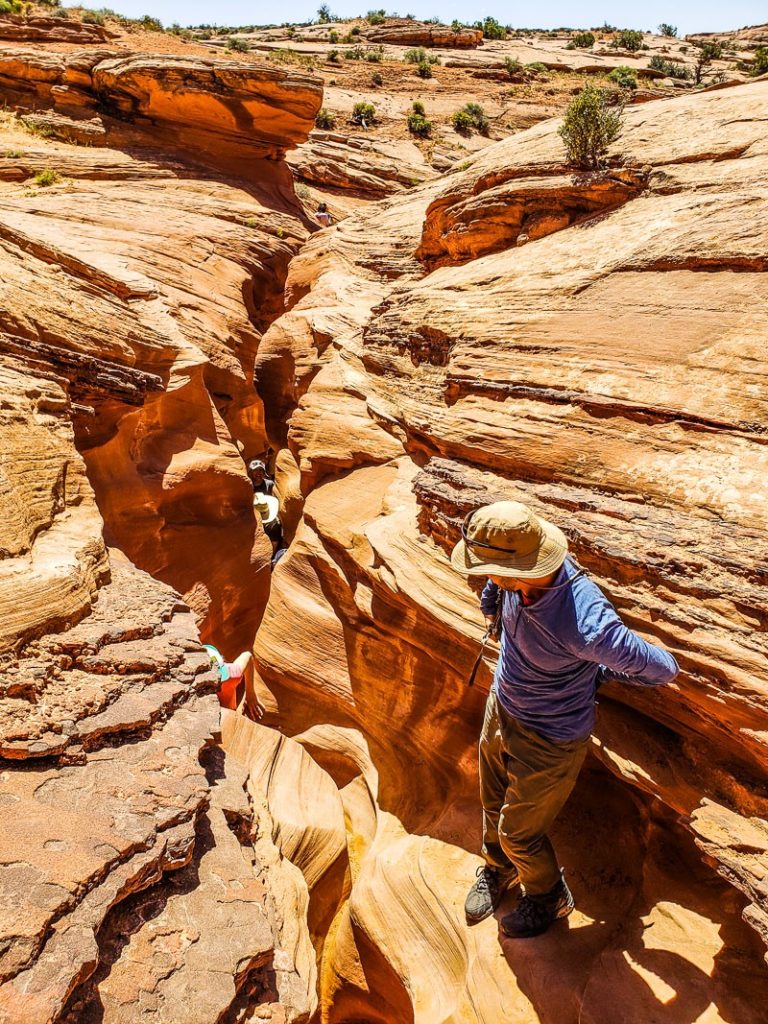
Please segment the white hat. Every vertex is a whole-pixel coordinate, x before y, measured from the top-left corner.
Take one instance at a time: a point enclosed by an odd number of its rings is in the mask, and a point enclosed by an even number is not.
[[[262,525],[266,526],[277,520],[279,513],[279,503],[277,497],[260,492],[255,492],[253,505],[255,510],[259,513],[261,519]]]

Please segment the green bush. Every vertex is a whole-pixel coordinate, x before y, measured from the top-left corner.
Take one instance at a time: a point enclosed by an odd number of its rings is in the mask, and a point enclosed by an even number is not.
[[[330,43],[334,44],[338,43],[339,39],[339,33],[335,30],[330,30],[328,38]]]
[[[424,115],[424,105],[418,101],[413,103],[412,110],[407,119],[407,126],[410,133],[422,138],[429,137],[434,125]]]
[[[56,183],[60,180],[60,175],[54,170],[47,168],[37,173],[33,179],[34,183],[40,187],[48,187]]]
[[[366,19],[370,25],[374,25],[381,24],[385,21],[386,13],[385,9],[381,9],[377,10],[371,10],[367,12]]]
[[[371,81],[373,85],[378,86],[383,86],[383,77],[379,71],[374,71],[371,76]]]
[[[593,47],[595,43],[595,35],[591,32],[587,31],[576,33],[572,38],[571,43],[573,44],[573,48],[585,49],[589,49]]]
[[[495,18],[488,16],[482,21],[475,22],[474,27],[481,29],[483,33],[484,38],[494,40],[502,40],[506,38],[507,33],[506,28],[499,23]]]
[[[164,31],[162,23],[159,19],[149,15],[144,15],[135,22],[146,31],[162,32]]]
[[[87,9],[83,11],[81,18],[82,22],[88,24],[93,24],[103,26],[105,23],[105,17],[100,11]],[[179,28],[179,35],[181,31],[180,26],[176,26]]]
[[[423,79],[427,79],[432,78],[433,74],[431,64],[427,61],[422,61],[417,65],[416,70],[417,75]]]
[[[621,88],[629,89],[633,90],[637,88],[637,78],[634,69],[627,66],[619,66],[609,73],[608,78]]]
[[[451,122],[454,129],[457,133],[465,135],[471,134],[473,123],[472,119],[468,113],[464,110],[460,110],[453,113],[451,117]]]
[[[358,45],[348,50],[344,51],[344,58],[347,60],[362,60],[365,55],[365,51],[363,47]]]
[[[658,27],[659,34],[668,38],[673,38],[677,37],[678,31],[677,27],[667,23],[660,23]]]
[[[514,76],[521,73],[523,68],[522,64],[519,59],[511,57],[506,57],[504,61],[505,68],[510,77]]]
[[[328,4],[324,2],[317,10],[317,21],[321,24],[325,24],[336,21],[337,17],[331,11]]]
[[[326,108],[321,108],[316,115],[315,124],[317,128],[325,130],[332,130],[335,126],[337,116]]]
[[[236,52],[248,52],[250,48],[248,41],[238,37],[233,37],[229,39],[227,46],[229,49]]]
[[[723,54],[723,49],[721,44],[716,42],[707,42],[700,45],[697,44],[697,51],[693,75],[693,79],[696,85],[701,84],[704,71],[711,63],[714,60],[722,58]]]
[[[671,78],[681,80],[689,80],[691,77],[691,72],[686,66],[668,61],[658,55],[653,55],[649,62],[649,68],[653,70],[658,71]]]
[[[365,53],[365,60],[370,63],[379,63],[383,61],[384,54],[383,47],[369,50]]]
[[[490,130],[490,123],[481,105],[470,102],[452,115],[451,120],[454,130],[461,134],[470,134],[473,129],[477,130],[479,134],[487,136]]]
[[[368,124],[375,120],[375,105],[364,101],[360,101],[354,105],[352,113],[352,121],[356,124],[362,124],[364,120]]]
[[[353,26],[350,31],[350,33],[349,33],[351,37],[355,37],[359,36],[361,31],[359,27],[360,26]]]
[[[526,69],[537,74],[546,74],[548,70],[545,64],[541,62],[534,62],[526,65]]]
[[[61,0],[38,0],[38,3],[42,6],[53,8],[58,8],[61,4]]]
[[[592,86],[587,86],[568,106],[561,126],[558,131],[564,142],[568,162],[582,169],[596,169],[602,165],[610,143],[617,138],[621,130],[623,106],[609,107],[607,92]]]
[[[754,62],[750,69],[750,73],[754,76],[762,75],[768,72],[768,47],[758,47],[754,52]]]
[[[340,62],[339,52],[335,48],[328,53],[327,58],[326,58],[328,62],[335,64]]]
[[[436,64],[440,63],[440,58],[436,55],[430,53],[423,47],[409,49],[404,53],[404,60],[409,63],[418,64],[426,62],[432,64]]]
[[[7,0],[0,0],[0,15],[10,14],[14,12],[14,8],[12,4]]]
[[[615,38],[615,44],[619,47],[634,52],[639,51],[643,43],[643,33],[637,30],[625,29],[621,29]]]

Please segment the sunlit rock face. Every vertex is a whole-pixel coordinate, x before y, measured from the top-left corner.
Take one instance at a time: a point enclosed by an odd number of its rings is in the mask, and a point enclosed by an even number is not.
[[[0,849],[0,1021],[4,1024],[103,1021],[218,1021],[256,1005],[280,1023],[306,1019],[314,1001],[314,957],[303,911],[308,893],[298,868],[282,867],[276,846],[255,836],[260,805],[248,799],[244,769],[226,761],[214,741],[220,724],[215,677],[200,639],[214,639],[230,658],[251,644],[267,595],[271,546],[255,520],[244,460],[266,450],[263,412],[252,382],[260,335],[280,311],[287,264],[307,235],[281,155],[309,132],[319,87],[283,72],[227,79],[230,101],[240,81],[240,147],[254,135],[253,183],[221,182],[183,159],[185,117],[192,132],[214,132],[215,116],[205,119],[205,87],[217,69],[188,62],[175,70],[196,86],[202,108],[177,111],[174,155],[159,155],[157,148],[90,148],[23,134],[3,119],[4,160],[0,175]],[[39,66],[2,51],[2,74],[40,83],[44,63],[76,73],[74,55],[39,54]],[[141,90],[152,91],[152,60],[139,61]],[[290,898],[291,918],[285,925],[278,904]],[[136,84],[113,70],[125,94]],[[160,102],[151,117],[174,119]],[[133,129],[140,140],[147,125],[137,117]]]
[[[662,1018],[671,1002],[696,1019],[758,1021],[765,992],[764,943],[768,938],[766,760],[765,385],[767,203],[762,183],[768,164],[768,83],[756,84],[631,108],[605,171],[577,176],[565,166],[555,124],[548,123],[486,149],[465,171],[369,207],[311,240],[289,270],[285,313],[263,337],[257,360],[269,433],[281,451],[281,484],[291,496],[295,538],[275,573],[256,652],[278,697],[281,727],[298,738],[319,729],[326,739],[309,750],[346,795],[350,883],[323,948],[321,1002],[331,1021],[604,1020],[620,1011],[626,1021]],[[503,497],[521,499],[565,529],[575,557],[605,590],[630,626],[674,652],[682,668],[677,681],[661,691],[609,686],[601,690],[593,752],[555,838],[578,902],[569,924],[528,947],[498,942],[495,920],[468,932],[460,915],[480,847],[475,750],[493,659],[471,691],[465,686],[483,628],[475,594],[450,570],[447,555],[468,510]]]

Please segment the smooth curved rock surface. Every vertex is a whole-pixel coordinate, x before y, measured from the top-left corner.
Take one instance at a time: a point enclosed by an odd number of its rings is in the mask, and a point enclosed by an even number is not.
[[[562,978],[563,1016],[537,964],[520,954],[510,963],[521,987],[520,1019],[603,1020],[612,984],[621,987],[627,1020],[655,1019],[675,992],[682,1013],[714,1020],[757,1021],[768,905],[761,880],[766,823],[765,580],[761,577],[765,400],[762,369],[765,273],[768,84],[755,84],[631,108],[611,158],[626,191],[619,201],[572,216],[567,205],[608,182],[606,176],[569,176],[552,121],[489,148],[465,171],[370,207],[310,241],[290,269],[286,292],[289,311],[265,334],[257,361],[260,377],[269,373],[267,426],[275,443],[287,442],[300,475],[304,506],[293,544],[277,568],[256,648],[262,671],[279,698],[281,727],[294,735],[324,725],[363,732],[379,779],[377,804],[411,834],[381,833],[398,883],[382,878],[354,892],[337,928],[348,966],[333,966],[328,1019],[499,1020],[499,1011],[461,1004],[476,969],[487,972],[482,988],[490,1001],[510,986],[508,967],[484,953],[454,966],[455,920],[413,914],[413,951],[391,923],[397,886],[408,875],[410,908],[449,878],[456,902],[471,880],[472,867],[452,850],[476,851],[479,843],[475,747],[489,673],[469,692],[465,686],[483,627],[475,598],[446,557],[467,510],[504,496],[525,500],[566,530],[576,557],[606,590],[631,626],[674,651],[683,671],[675,684],[658,692],[612,685],[602,691],[594,751],[616,782],[592,758],[561,827],[560,856],[583,887],[581,912],[601,919],[600,899],[628,909],[615,947],[600,926],[585,926],[585,943]],[[616,819],[645,838],[626,882],[578,840],[594,786],[616,794]],[[551,196],[550,228],[518,245],[518,211],[533,197]],[[452,984],[434,985],[434,970],[418,966],[415,950],[437,947],[451,968]],[[396,1002],[388,1010],[366,1009],[365,961]],[[501,217],[484,223],[481,196],[502,188]],[[721,989],[718,965],[742,957],[751,965]],[[587,952],[616,974],[582,972]],[[425,240],[447,265],[421,264]],[[652,920],[659,943],[639,938]],[[287,438],[277,423],[293,407]],[[604,841],[625,842],[619,826]]]

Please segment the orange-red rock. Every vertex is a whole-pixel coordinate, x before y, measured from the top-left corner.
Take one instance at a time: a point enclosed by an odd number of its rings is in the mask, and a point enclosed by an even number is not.
[[[413,1013],[413,1020],[609,1019],[619,990],[627,1020],[651,1019],[673,997],[685,1015],[756,1023],[763,997],[767,902],[761,862],[766,836],[765,662],[762,542],[765,394],[760,371],[765,330],[766,146],[761,128],[768,109],[768,84],[755,84],[632,108],[610,158],[622,175],[570,175],[553,122],[486,149],[465,171],[365,209],[312,239],[291,266],[286,294],[291,308],[263,338],[256,369],[271,376],[270,394],[283,410],[295,405],[286,439],[300,476],[305,508],[289,553],[278,566],[256,649],[263,670],[278,695],[282,728],[297,734],[322,724],[362,733],[379,779],[368,816],[382,809],[399,820],[379,825],[324,954],[328,1020],[354,1019],[370,1001],[364,981],[393,1000],[382,1019]],[[678,682],[658,692],[612,686],[601,693],[594,754],[558,833],[560,856],[574,879],[580,913],[567,936],[497,957],[495,921],[468,936],[458,917],[479,841],[475,747],[489,674],[470,692],[465,686],[483,628],[475,597],[448,565],[447,554],[468,509],[503,496],[522,498],[566,529],[577,558],[606,590],[631,626],[674,651],[682,667]],[[595,189],[619,187],[615,202],[573,211]],[[520,246],[518,229],[529,212],[547,221]],[[745,951],[745,971],[730,975],[725,995],[716,963],[734,964]],[[498,214],[483,222],[483,199],[499,194]],[[446,265],[421,264],[428,250]],[[474,947],[486,929],[490,946]]]

